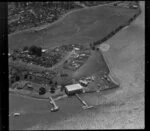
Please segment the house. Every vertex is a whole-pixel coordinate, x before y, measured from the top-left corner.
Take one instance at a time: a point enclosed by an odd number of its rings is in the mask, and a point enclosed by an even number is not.
[[[79,84],[71,84],[73,85],[69,85],[65,86],[65,93],[69,96],[73,95],[77,93],[81,93],[83,90],[83,86],[82,86]]]
[[[95,77],[94,79],[94,76],[89,76],[91,77],[87,77],[86,80],[89,81],[94,81]]]
[[[138,5],[132,5],[132,8],[136,8],[134,9],[138,8]]]
[[[12,54],[8,53],[8,57],[12,56],[10,55]]]
[[[45,53],[47,50],[46,49],[42,49],[42,53]]]
[[[86,56],[86,54],[80,54],[80,56]]]
[[[80,50],[80,49],[76,47],[76,48],[73,49],[75,50]]]
[[[25,51],[22,52],[24,53],[29,53],[29,50],[25,50]]]
[[[79,80],[79,82],[82,86],[87,87],[88,86],[88,82],[84,80]]]

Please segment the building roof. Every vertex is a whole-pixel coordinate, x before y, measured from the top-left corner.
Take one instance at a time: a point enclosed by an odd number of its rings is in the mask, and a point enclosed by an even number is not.
[[[42,49],[42,52],[46,52],[48,50],[46,49]]]
[[[77,48],[73,48],[76,50],[80,50],[80,49],[76,47]]]
[[[88,82],[84,80],[79,80],[79,82],[84,84],[88,84]]]
[[[72,85],[67,85],[66,88],[68,91],[73,91],[81,89],[83,89],[83,87],[79,84],[74,84]]]

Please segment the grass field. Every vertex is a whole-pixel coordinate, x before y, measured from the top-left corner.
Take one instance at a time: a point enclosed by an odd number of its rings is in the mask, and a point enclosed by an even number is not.
[[[99,40],[105,36],[121,24],[122,24],[134,15],[137,11],[137,10],[123,8],[119,7],[107,6],[101,6],[99,7],[94,7],[77,11],[71,13],[65,17],[61,21],[57,22],[51,26],[50,26],[46,29],[39,31],[28,31],[20,33],[12,34],[9,35],[9,40],[8,38],[9,44],[9,48],[18,48],[26,46],[34,45],[38,45],[43,47],[45,48],[49,48],[57,45],[64,44],[77,44],[75,43],[85,44],[89,43],[91,41]]]
[[[97,51],[92,51],[92,54],[86,63],[80,68],[75,72],[73,77],[76,79],[80,79],[80,78],[89,76],[97,72],[101,72],[103,75],[105,71],[107,75],[108,73],[109,75],[109,70],[107,65],[106,65],[105,61],[101,52]]]

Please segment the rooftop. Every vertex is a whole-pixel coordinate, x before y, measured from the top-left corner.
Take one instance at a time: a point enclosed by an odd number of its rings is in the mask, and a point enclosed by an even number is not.
[[[72,91],[82,89],[84,88],[79,84],[74,84],[72,85],[67,85],[66,88],[68,91]]]

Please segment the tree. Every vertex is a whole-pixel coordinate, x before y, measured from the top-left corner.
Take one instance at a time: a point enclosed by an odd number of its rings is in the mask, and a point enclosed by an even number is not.
[[[51,79],[49,82],[50,85],[54,83],[53,82]]]
[[[25,74],[24,77],[24,79],[27,79],[28,78],[28,74]]]
[[[61,90],[60,88],[61,92],[65,89],[65,85],[63,84],[61,84]]]
[[[95,46],[93,44],[92,49],[93,50],[95,50]]]
[[[19,81],[20,79],[21,78],[17,75],[15,79],[17,80],[15,81]]]
[[[29,53],[32,55],[41,56],[42,54],[42,48],[40,47],[38,47],[34,45],[29,48]]]
[[[15,54],[19,53],[19,49],[14,49],[14,53],[17,53]]]
[[[44,87],[40,87],[42,88],[39,88],[39,95],[44,95],[46,93],[46,89]]]
[[[14,80],[11,80],[11,84],[15,83],[14,82]]]
[[[53,85],[50,89],[50,91],[52,94],[55,93],[55,87]]]
[[[58,82],[57,84],[57,80],[55,83],[55,86],[57,86]]]
[[[15,56],[12,56],[12,59],[13,61],[17,59],[16,58]]]
[[[23,49],[23,51],[27,51],[28,49],[28,47],[26,45]]]
[[[68,62],[68,60],[65,60],[64,64],[67,64]]]
[[[29,79],[30,80],[32,80],[32,76],[30,74]]]
[[[96,48],[97,51],[99,51],[99,48]]]

